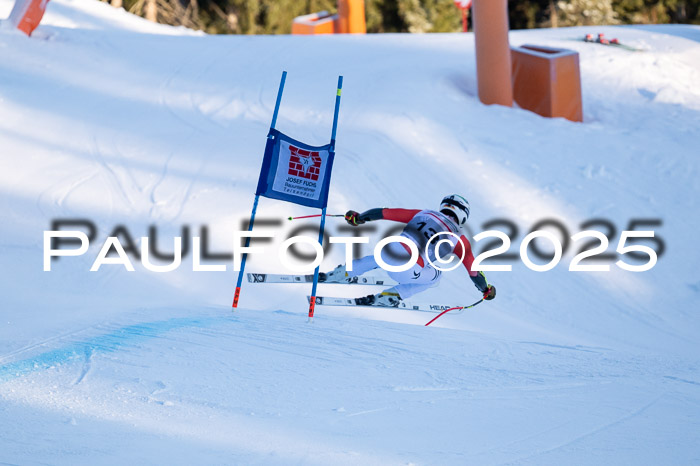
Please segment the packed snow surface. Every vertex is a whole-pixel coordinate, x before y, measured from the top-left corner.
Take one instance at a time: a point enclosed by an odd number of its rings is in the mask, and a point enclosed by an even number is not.
[[[692,26],[603,27],[510,32],[511,44],[536,44],[573,49],[580,53],[585,122],[543,118],[528,111],[480,104],[476,96],[473,34],[289,37],[210,36],[154,24],[91,0],[53,0],[32,39],[3,26],[0,32],[0,464],[476,464],[700,464],[699,252],[700,28]],[[208,236],[210,253],[232,253],[233,235],[249,214],[282,70],[289,71],[277,127],[294,138],[319,145],[329,142],[337,75],[344,77],[329,213],[378,207],[435,208],[444,195],[457,192],[471,201],[470,234],[485,230],[492,219],[507,219],[517,226],[510,252],[517,254],[523,237],[542,219],[558,219],[570,235],[591,227],[610,235],[609,254],[632,219],[658,222],[634,227],[654,231],[658,242],[642,243],[664,249],[655,268],[639,273],[623,271],[613,263],[627,255],[608,260],[610,272],[571,272],[568,266],[582,243],[570,244],[560,264],[548,272],[534,272],[514,258],[512,272],[486,272],[499,292],[495,300],[424,326],[435,314],[410,311],[318,307],[313,324],[306,321],[308,285],[246,284],[237,313],[230,310],[236,275],[228,259],[206,263],[226,265],[226,272],[193,272],[191,252],[177,271],[162,274],[110,264],[88,271],[108,235],[121,225],[137,247],[154,225],[160,251],[172,251],[174,237]],[[251,272],[281,272],[276,247],[300,224],[313,236],[318,221],[268,223],[313,210],[262,198],[257,229],[277,234],[262,253],[252,255],[247,266]],[[50,272],[43,271],[43,234],[55,220],[87,219],[96,225],[96,237],[85,255],[54,260]],[[480,296],[461,269],[415,300],[443,304],[470,304]],[[578,41],[584,34],[602,32],[642,51],[635,52]],[[360,296],[382,288],[320,285],[319,295]],[[324,271],[345,260],[343,250],[335,245],[321,265]],[[329,234],[350,235],[338,219],[328,219]],[[0,0],[0,18],[9,15],[11,1]],[[391,225],[378,223],[373,242]]]

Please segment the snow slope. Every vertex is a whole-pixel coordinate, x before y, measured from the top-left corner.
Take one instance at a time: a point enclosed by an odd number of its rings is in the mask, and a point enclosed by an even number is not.
[[[0,29],[0,287],[0,462],[14,464],[176,463],[293,464],[694,464],[699,462],[700,376],[698,372],[698,253],[693,243],[700,225],[697,143],[700,133],[700,28],[688,26],[609,27],[511,32],[511,44],[532,43],[576,49],[581,54],[585,123],[543,119],[524,110],[482,106],[477,99],[472,34],[305,37],[213,37],[151,24],[99,2],[54,0],[34,38]],[[666,251],[651,272],[576,273],[567,271],[571,252],[555,270],[538,274],[515,262],[512,271],[486,274],[498,288],[498,299],[464,313],[445,316],[428,329],[422,325],[434,315],[415,312],[318,308],[314,324],[305,324],[307,287],[260,285],[244,287],[239,313],[230,313],[235,272],[193,273],[190,254],[177,272],[162,274],[107,265],[94,274],[88,271],[106,236],[121,224],[136,238],[156,224],[161,250],[172,250],[172,238],[189,225],[191,236],[207,225],[214,252],[230,252],[231,236],[248,214],[282,69],[289,72],[277,128],[298,139],[322,145],[329,137],[337,75],[345,76],[329,212],[385,206],[433,208],[445,193],[462,192],[472,203],[472,234],[493,218],[511,218],[521,229],[511,251],[538,219],[559,218],[573,235],[590,218],[608,218],[620,232],[632,218],[658,219]],[[42,235],[53,219],[88,218],[98,226],[98,239],[85,256],[55,261],[51,272],[42,272]],[[420,299],[469,304],[479,296],[459,270]],[[280,268],[274,249],[293,226],[281,226],[267,253],[250,258],[250,271],[273,272]],[[604,32],[645,51],[635,53],[571,40],[589,32]],[[312,213],[308,209],[262,199],[258,216],[276,218]],[[377,289],[328,286],[321,293],[353,296]],[[323,263],[326,270],[344,259],[336,247]],[[0,17],[9,14],[11,2],[0,0]],[[342,234],[339,223],[329,223],[331,234]]]

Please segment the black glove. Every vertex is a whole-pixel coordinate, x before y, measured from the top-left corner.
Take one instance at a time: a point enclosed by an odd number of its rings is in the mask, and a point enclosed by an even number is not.
[[[483,297],[484,300],[491,300],[495,298],[496,294],[496,289],[493,285],[489,285],[486,291],[484,292]]]
[[[352,226],[357,226],[365,223],[365,221],[360,219],[359,217],[360,215],[361,214],[355,211],[349,210],[345,215],[345,219],[348,224]]]

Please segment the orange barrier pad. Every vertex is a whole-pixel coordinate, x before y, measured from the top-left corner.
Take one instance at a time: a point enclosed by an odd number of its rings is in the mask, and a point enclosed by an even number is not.
[[[29,36],[38,26],[44,14],[48,0],[17,0],[13,8],[9,17],[9,20],[12,25]]]
[[[579,56],[577,52],[571,50],[529,45],[511,48],[513,88],[514,99],[521,108],[529,110],[546,117],[561,117],[578,122],[583,121],[581,86],[579,62]]]
[[[512,70],[508,33],[508,9],[506,0],[474,0],[472,8],[475,42],[477,81],[478,96],[481,102],[487,105],[497,104],[507,106],[512,106],[513,100],[512,78],[511,74]]]
[[[366,33],[365,10],[364,0],[338,0],[338,14],[334,15],[330,15],[325,11],[297,17],[293,20],[292,27],[292,34],[305,34],[309,35],[322,34],[345,33],[357,33],[362,34]]]
[[[324,11],[321,12],[297,17],[293,20],[292,27],[292,34],[299,35],[331,34],[335,33],[335,23],[338,15],[331,15]]]

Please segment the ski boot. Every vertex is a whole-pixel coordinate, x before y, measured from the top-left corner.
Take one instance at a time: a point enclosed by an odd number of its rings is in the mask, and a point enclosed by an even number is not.
[[[319,273],[318,282],[321,283],[350,283],[351,279],[348,278],[348,273],[347,273],[345,265],[340,265],[330,272],[326,273]]]
[[[392,307],[398,307],[402,300],[398,293],[394,292],[387,291],[374,295],[369,295],[365,297],[356,298],[355,301],[356,304],[362,306],[369,306]]]

